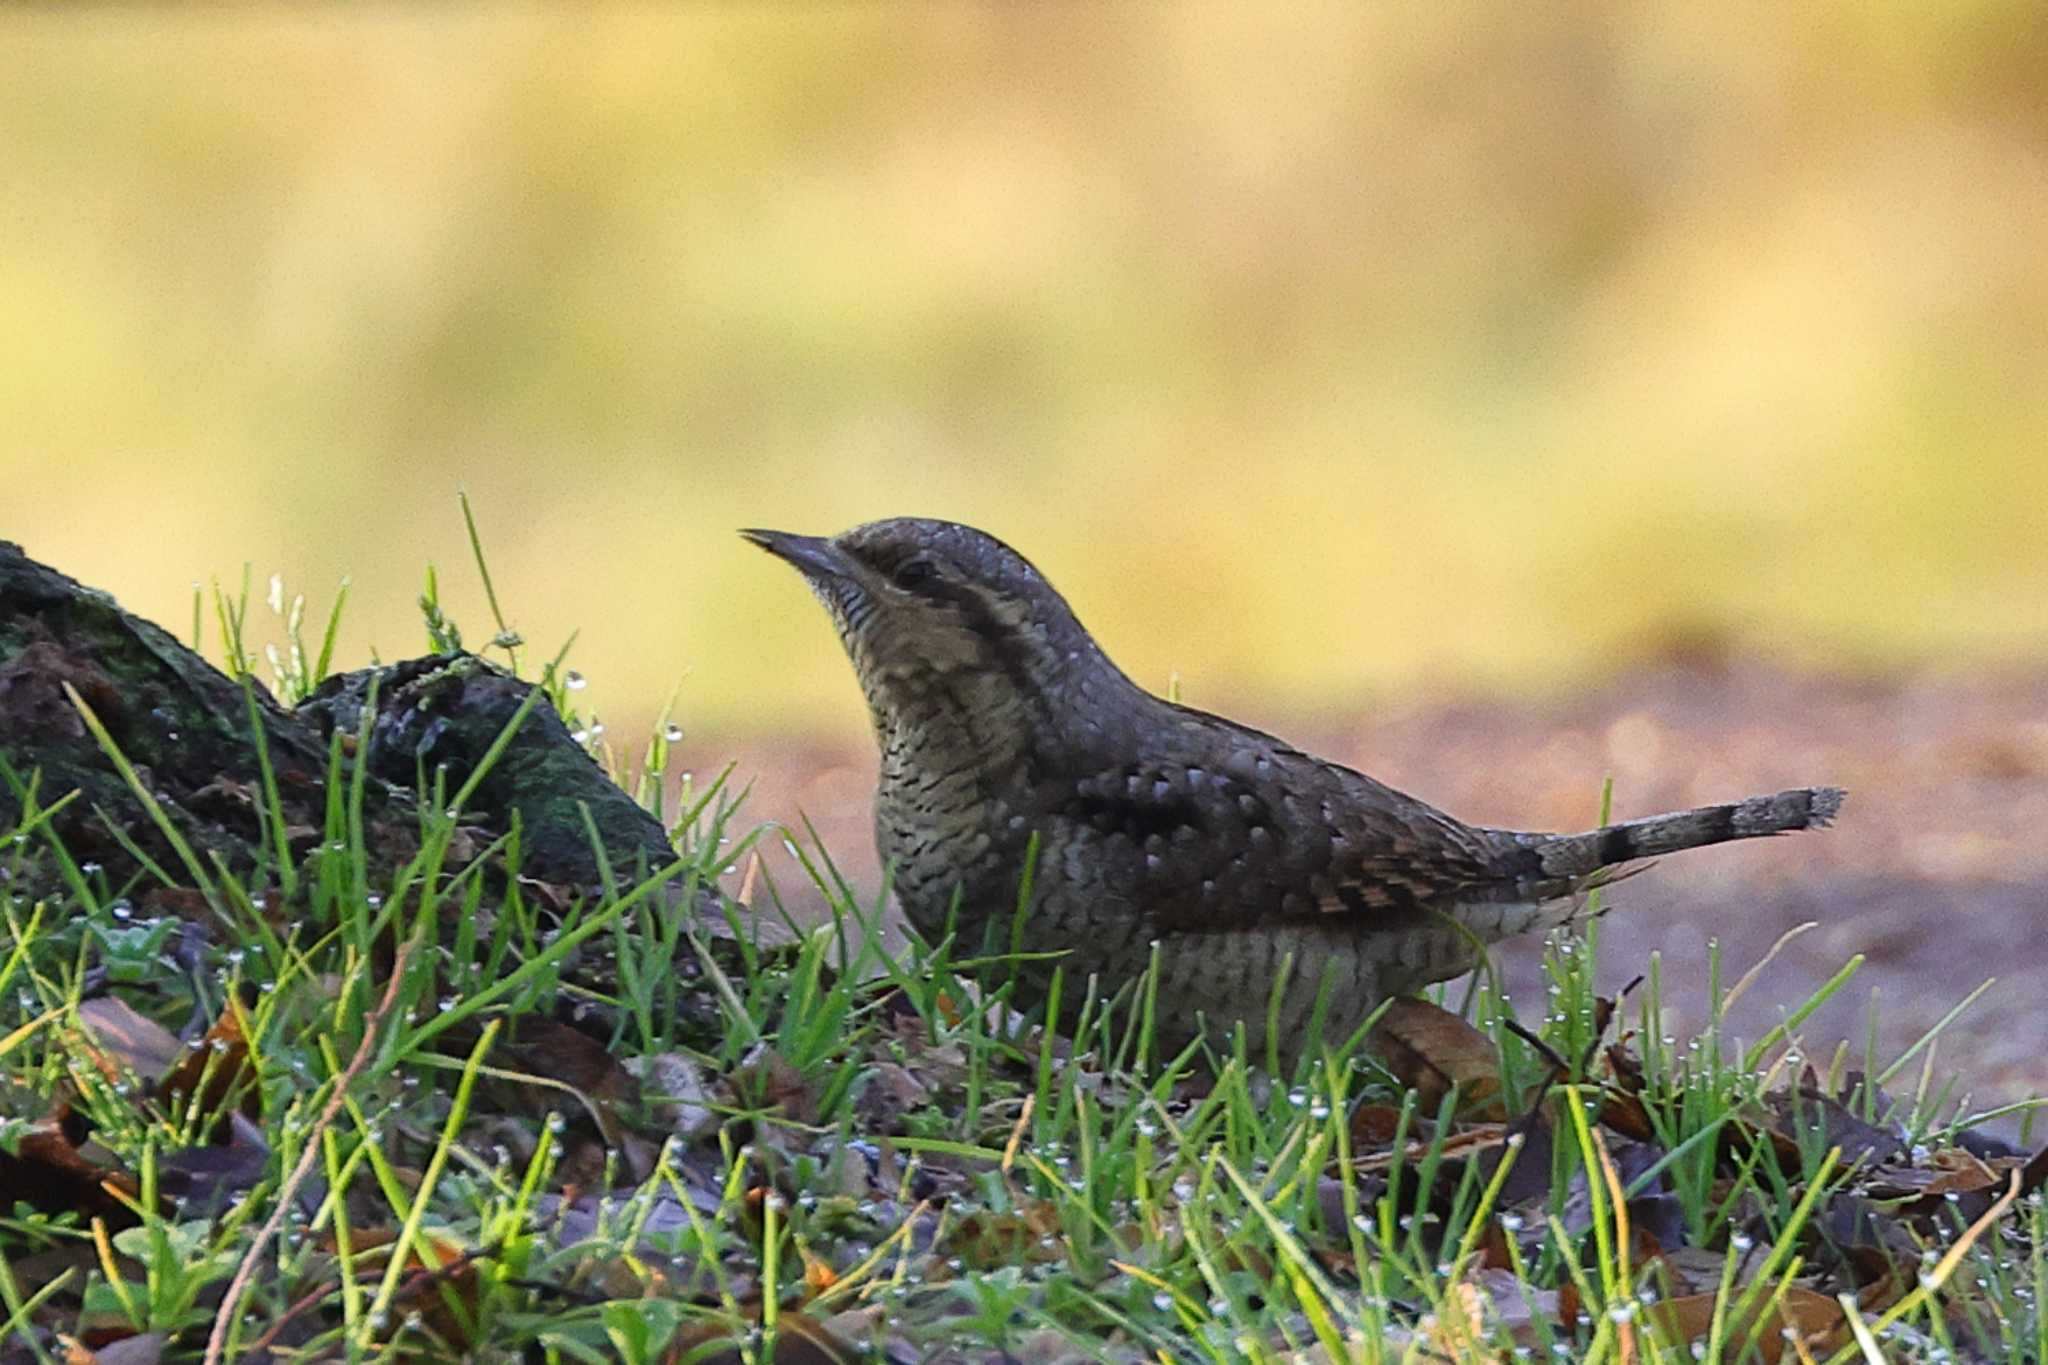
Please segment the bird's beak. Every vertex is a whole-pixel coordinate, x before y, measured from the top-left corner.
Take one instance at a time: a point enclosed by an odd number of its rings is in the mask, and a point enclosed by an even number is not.
[[[743,529],[739,533],[743,538],[792,565],[808,579],[814,581],[848,576],[847,557],[831,539],[762,529]]]

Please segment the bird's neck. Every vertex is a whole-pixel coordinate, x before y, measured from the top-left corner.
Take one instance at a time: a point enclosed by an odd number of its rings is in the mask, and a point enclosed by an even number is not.
[[[883,754],[899,754],[919,771],[977,772],[989,784],[1042,767],[1050,756],[1082,752],[1127,729],[1134,709],[1158,702],[1129,680],[1097,650],[1058,661],[1058,666],[1028,670],[963,670],[941,674],[925,673],[871,689],[868,700]]]

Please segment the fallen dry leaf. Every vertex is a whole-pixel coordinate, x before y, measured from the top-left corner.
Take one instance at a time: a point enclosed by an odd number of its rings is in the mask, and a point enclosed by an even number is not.
[[[252,1122],[261,1119],[261,1099],[250,1057],[249,1044],[242,1027],[245,1014],[238,1002],[230,1002],[206,1034],[182,1053],[157,1086],[156,1097],[175,1122],[181,1124],[189,1118],[203,1121],[199,1129],[212,1141],[224,1144],[230,1140],[230,1117],[237,1109]]]
[[[0,1209],[12,1209],[17,1201],[49,1214],[76,1213],[83,1219],[99,1218],[115,1229],[131,1227],[139,1221],[132,1208],[140,1198],[139,1185],[127,1172],[95,1160],[80,1150],[86,1139],[87,1126],[62,1104],[51,1115],[17,1131],[12,1152],[0,1147]]]
[[[79,1002],[75,1014],[89,1037],[88,1056],[109,1084],[120,1084],[131,1076],[152,1086],[176,1064],[183,1050],[175,1034],[138,1012],[117,996],[105,995]]]
[[[168,1343],[167,1335],[159,1332],[130,1335],[88,1346],[77,1338],[61,1337],[63,1365],[156,1365],[162,1358]]]
[[[1734,1313],[1745,1289],[1733,1287],[1724,1325],[1725,1339],[1734,1347],[1754,1336],[1756,1351],[1768,1365],[1775,1365],[1789,1344],[1786,1334],[1788,1328],[1798,1342],[1800,1359],[1810,1354],[1826,1355],[1848,1339],[1849,1332],[1842,1308],[1835,1299],[1800,1286],[1786,1286],[1773,1303],[1765,1292],[1737,1318]],[[1711,1332],[1719,1296],[1714,1293],[1698,1293],[1647,1305],[1641,1315],[1669,1341],[1684,1345],[1703,1339]]]
[[[1492,1042],[1461,1017],[1428,1002],[1406,996],[1391,1003],[1373,1031],[1371,1042],[1400,1083],[1417,1092],[1422,1108],[1433,1111],[1454,1086],[1467,1106],[1483,1106],[1500,1091],[1500,1062]],[[1498,1102],[1489,1107],[1498,1112]]]

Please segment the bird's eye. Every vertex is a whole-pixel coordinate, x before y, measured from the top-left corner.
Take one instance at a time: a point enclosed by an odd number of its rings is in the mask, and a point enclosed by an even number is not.
[[[936,565],[929,559],[920,557],[907,560],[894,571],[891,579],[898,588],[910,589],[933,578],[937,573]]]

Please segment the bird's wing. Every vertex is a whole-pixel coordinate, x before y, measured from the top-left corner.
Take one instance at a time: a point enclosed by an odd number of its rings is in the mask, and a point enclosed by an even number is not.
[[[1106,892],[1130,899],[1163,930],[1216,930],[1330,915],[1395,918],[1469,893],[1518,886],[1522,850],[1348,769],[1313,758],[1259,733],[1200,715],[1209,736],[1228,725],[1229,743],[1202,746],[1218,756],[1206,764],[1171,752],[1115,767],[1062,776],[1052,807]]]

